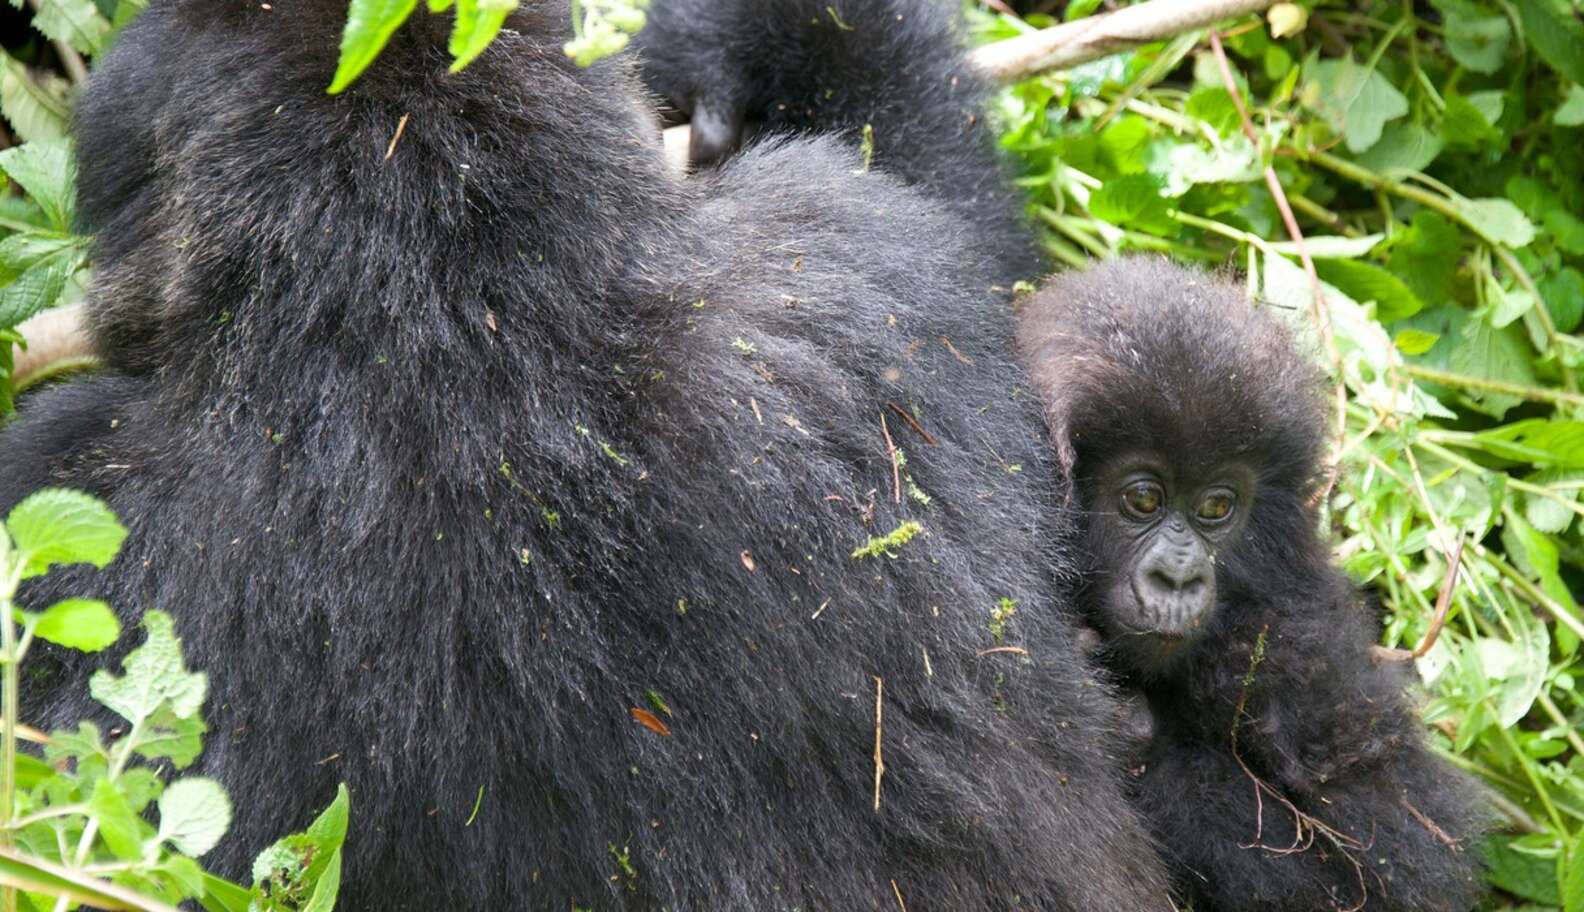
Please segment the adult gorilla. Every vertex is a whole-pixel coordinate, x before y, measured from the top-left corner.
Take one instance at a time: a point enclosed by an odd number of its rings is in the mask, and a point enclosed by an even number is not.
[[[532,3],[470,69],[447,74],[445,18],[418,15],[349,93],[326,96],[346,5],[340,0],[158,0],[121,38],[83,98],[79,128],[81,215],[99,238],[92,322],[112,373],[41,392],[0,439],[0,509],[45,483],[79,486],[106,496],[133,532],[120,561],[101,575],[50,580],[33,598],[94,591],[131,613],[156,605],[175,613],[193,663],[213,671],[207,772],[225,781],[243,810],[217,864],[232,873],[270,838],[300,825],[346,779],[359,811],[346,870],[345,908],[881,909],[898,902],[953,910],[1165,908],[1165,877],[1117,782],[1106,733],[1114,702],[1075,650],[1073,614],[1055,598],[1049,544],[1065,532],[1024,376],[1007,366],[1009,322],[986,291],[1032,260],[1025,246],[994,253],[959,208],[865,164],[854,144],[817,136],[763,144],[694,184],[667,175],[633,85],[618,61],[583,72],[565,60],[566,4]],[[762,28],[810,55],[902,45],[921,59],[958,59],[944,11],[909,0],[828,16],[829,1],[742,3]],[[86,713],[85,669],[64,655],[53,679],[31,690],[30,721],[60,724]],[[978,133],[963,130],[946,169],[994,166]],[[911,90],[883,52],[865,78],[875,94]],[[939,139],[880,131],[896,148],[923,149]],[[958,103],[978,97],[963,69]]]

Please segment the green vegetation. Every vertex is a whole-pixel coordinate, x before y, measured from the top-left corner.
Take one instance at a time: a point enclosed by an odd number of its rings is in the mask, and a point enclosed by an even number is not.
[[[1435,0],[1431,2],[1279,4],[1268,16],[1224,23],[1217,35],[1195,33],[1015,85],[1000,98],[1004,146],[1020,159],[1049,252],[1066,265],[1141,250],[1244,271],[1251,294],[1292,318],[1339,384],[1336,449],[1341,471],[1328,495],[1339,557],[1355,577],[1381,591],[1390,618],[1382,646],[1412,650],[1425,640],[1451,556],[1464,543],[1447,626],[1416,665],[1430,695],[1424,714],[1439,748],[1499,793],[1506,823],[1491,849],[1491,880],[1514,905],[1584,909],[1584,654],[1584,618],[1573,594],[1584,581],[1584,400],[1579,386],[1584,340],[1576,335],[1584,310],[1584,12],[1577,0]],[[1279,181],[1324,294],[1322,311],[1265,169]],[[983,40],[1012,36],[1027,26],[975,10]]]

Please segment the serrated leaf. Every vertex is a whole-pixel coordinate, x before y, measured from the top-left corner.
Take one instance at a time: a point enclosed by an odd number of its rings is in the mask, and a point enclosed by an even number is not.
[[[337,69],[327,91],[332,94],[342,92],[373,62],[394,33],[416,9],[417,0],[351,0],[346,27],[343,32]]]
[[[1534,239],[1535,229],[1533,225],[1518,207],[1508,199],[1496,197],[1473,199],[1454,197],[1451,201],[1453,205],[1484,238],[1515,248],[1525,247]]]
[[[1584,26],[1569,0],[1515,0],[1525,37],[1546,63],[1575,83],[1584,83]]]
[[[341,850],[347,830],[350,800],[346,785],[338,786],[336,798],[310,825],[306,831],[283,838],[258,855],[253,864],[252,875],[255,887],[267,880],[277,883],[284,881],[291,886],[291,892],[300,894],[312,886],[312,899],[304,909],[312,908],[326,912],[331,908],[339,887],[341,864]]]
[[[449,43],[449,50],[454,59],[450,72],[457,72],[464,68],[486,49],[499,32],[507,16],[518,7],[517,0],[456,0],[455,21]]]
[[[1476,148],[1483,144],[1499,142],[1503,136],[1495,127],[1485,111],[1468,98],[1449,91],[1445,97],[1445,106],[1440,124],[1440,135],[1444,142],[1455,147]]]
[[[1407,100],[1384,76],[1349,59],[1322,60],[1313,65],[1311,76],[1320,89],[1318,109],[1344,137],[1346,146],[1351,152],[1358,153],[1370,148],[1380,139],[1386,123],[1406,114],[1409,110]]]
[[[69,134],[71,86],[67,80],[43,71],[34,71],[4,52],[0,52],[0,110],[19,137],[28,142],[64,140]]]
[[[1472,17],[1457,14],[1446,16],[1445,29],[1447,49],[1455,60],[1471,71],[1484,74],[1496,73],[1500,68],[1511,40],[1511,25],[1505,16]]]
[[[61,646],[86,652],[97,652],[114,643],[120,634],[119,622],[110,607],[103,601],[73,598],[57,602],[42,614],[33,629],[35,636]]]
[[[96,671],[90,680],[90,690],[94,698],[129,721],[140,723],[155,716],[161,708],[167,708],[179,718],[191,718],[200,709],[207,690],[207,675],[187,671],[181,654],[180,641],[174,634],[173,622],[169,615],[153,609],[145,614],[143,621],[147,634],[146,641],[123,659],[124,676],[118,677],[107,670]]]
[[[1387,265],[1392,272],[1404,281],[1420,300],[1432,307],[1453,301],[1456,272],[1453,266],[1459,261],[1462,237],[1454,224],[1437,212],[1421,209],[1414,216],[1408,228],[1394,237]]]
[[[98,55],[110,31],[110,23],[100,13],[93,0],[36,0],[33,26],[48,38],[64,42],[83,54]]]
[[[1314,264],[1320,277],[1360,303],[1375,302],[1377,320],[1387,322],[1407,318],[1423,309],[1424,305],[1402,281],[1385,269],[1367,261],[1356,259],[1320,259]]]
[[[228,829],[232,818],[231,803],[222,786],[214,780],[200,777],[188,777],[170,784],[158,800],[160,817],[158,840],[169,843],[179,851],[191,857],[201,857],[216,845]]]
[[[1528,343],[1517,325],[1498,330],[1481,320],[1467,321],[1462,336],[1448,354],[1448,363],[1453,372],[1527,386],[1534,385],[1535,380]],[[1481,390],[1468,390],[1467,397],[1482,411],[1499,419],[1523,400],[1505,394]]]
[[[0,326],[16,326],[35,315],[63,303],[72,274],[81,268],[86,256],[80,247],[73,246],[64,248],[29,267],[13,280],[0,288]]]
[[[70,144],[61,140],[42,140],[28,143],[0,151],[0,168],[14,181],[41,207],[52,226],[64,234],[69,229],[74,207],[75,169]]]
[[[1169,207],[1152,178],[1146,175],[1125,175],[1107,182],[1092,194],[1089,203],[1089,211],[1096,217],[1117,225],[1142,228],[1159,232],[1172,230],[1176,223],[1166,215]]]
[[[85,563],[103,568],[113,560],[126,536],[126,531],[103,502],[80,492],[58,489],[45,489],[26,498],[12,510],[5,523],[16,550],[26,558],[23,579],[43,575],[51,565]]]

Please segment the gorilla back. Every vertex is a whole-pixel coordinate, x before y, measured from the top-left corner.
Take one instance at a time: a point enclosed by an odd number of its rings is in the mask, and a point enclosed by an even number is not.
[[[566,6],[534,3],[469,70],[446,74],[445,19],[420,13],[345,96],[326,96],[345,5],[334,0],[156,0],[105,60],[80,108],[80,210],[99,240],[92,321],[116,374],[40,392],[1,440],[0,509],[41,483],[76,485],[106,496],[133,533],[117,565],[47,585],[174,613],[193,663],[213,673],[205,770],[229,786],[241,812],[215,863],[233,875],[267,840],[302,825],[344,779],[356,806],[345,879],[345,908],[884,909],[901,895],[927,909],[1164,909],[1165,877],[1113,774],[1105,730],[1112,698],[1073,649],[1071,616],[1051,584],[1052,482],[1020,374],[1005,365],[1007,322],[985,293],[994,266],[968,253],[955,217],[827,137],[758,147],[696,185],[668,177],[624,71],[609,64],[581,72],[563,58]],[[31,722],[62,723],[86,714],[85,669],[62,656],[25,711]],[[861,558],[854,549],[908,521],[924,534]],[[991,633],[992,609],[1008,598],[1026,607]],[[638,725],[632,710],[665,706],[666,726]],[[887,435],[907,450],[905,476],[888,456]]]

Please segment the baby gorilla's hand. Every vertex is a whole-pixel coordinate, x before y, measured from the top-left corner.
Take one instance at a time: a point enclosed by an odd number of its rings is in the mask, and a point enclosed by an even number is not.
[[[1143,775],[1145,759],[1148,755],[1157,729],[1156,719],[1147,699],[1141,690],[1117,681],[1117,708],[1113,723],[1117,734],[1116,747],[1118,757],[1129,774],[1135,777]],[[1078,646],[1099,675],[1104,675],[1104,640],[1099,632],[1089,627],[1082,627],[1077,634]]]

